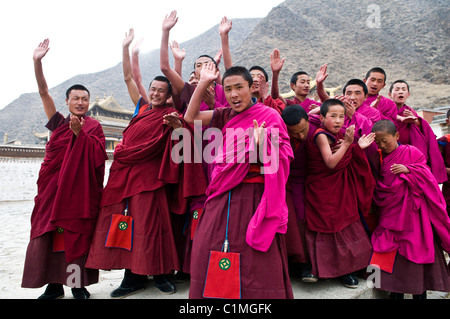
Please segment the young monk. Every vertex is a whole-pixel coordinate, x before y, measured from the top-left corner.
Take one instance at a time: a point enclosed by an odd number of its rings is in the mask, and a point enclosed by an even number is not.
[[[242,67],[233,67],[227,70],[223,76],[223,84],[230,107],[204,111],[200,111],[201,98],[209,83],[218,76],[213,63],[203,67],[198,87],[192,98],[185,116],[185,120],[192,123],[196,120],[201,120],[203,125],[222,130],[223,141],[216,158],[212,178],[206,193],[208,197],[195,235],[192,249],[190,298],[202,298],[207,276],[208,262],[211,251],[221,250],[228,228],[230,253],[240,253],[240,298],[294,298],[288,274],[286,250],[283,234],[287,231],[288,211],[285,201],[278,201],[285,198],[286,184],[289,172],[289,163],[292,159],[292,152],[286,127],[278,113],[274,110],[260,103],[253,104],[251,92],[252,78],[248,70]],[[270,160],[250,161],[259,142],[266,143],[271,155]],[[239,141],[245,143],[245,148],[238,151],[239,162],[233,155],[237,146],[226,141],[233,140],[232,135],[236,135]],[[277,147],[272,144],[273,138],[278,139]]]
[[[305,184],[307,173],[306,167],[307,157],[306,146],[318,128],[309,122],[309,117],[304,108],[299,105],[288,105],[283,111],[281,115],[287,127],[294,155],[294,158],[290,165],[290,172],[287,185],[286,200],[289,210],[288,229],[286,235],[286,243],[288,256],[290,264],[295,267],[295,271],[299,270],[301,279],[305,282],[316,282],[318,279],[311,272],[311,264],[307,251],[305,234],[306,232],[305,207]]]
[[[439,147],[434,133],[430,125],[422,118],[418,116],[417,111],[405,104],[410,94],[409,86],[407,82],[403,80],[398,80],[393,82],[389,90],[389,96],[396,105],[397,111],[397,120],[393,121],[396,125],[399,136],[399,144],[410,144],[422,151],[432,172],[436,179],[440,184],[447,180],[447,175],[443,159],[440,155]]]
[[[450,292],[450,274],[442,251],[450,252],[450,221],[446,209],[446,204],[437,182],[426,163],[426,159],[422,152],[412,145],[398,145],[399,134],[393,122],[388,120],[383,120],[376,123],[372,130],[376,135],[376,143],[380,149],[382,162],[374,194],[374,201],[380,211],[380,221],[371,238],[375,257],[384,256],[385,262],[380,262],[376,265],[381,268],[379,281],[380,289],[391,292],[391,298],[402,299],[404,293],[413,294],[414,299],[425,299],[427,290]]]
[[[33,57],[36,78],[45,113],[49,121],[46,127],[53,133],[46,147],[46,154],[39,173],[39,178],[37,182],[38,192],[31,218],[31,234],[26,256],[22,282],[23,288],[38,288],[48,283],[46,290],[38,299],[55,299],[64,297],[63,285],[73,284],[72,293],[75,299],[86,299],[91,296],[85,287],[98,282],[98,271],[86,268],[85,263],[96,221],[102,192],[106,156],[104,135],[100,123],[86,115],[89,108],[90,93],[83,85],[76,85],[69,88],[66,93],[66,102],[70,115],[65,117],[57,111],[53,99],[49,93],[42,66],[42,60],[50,49],[48,38],[35,49]],[[75,283],[69,283],[72,272],[68,270],[70,265],[79,267],[79,277]]]
[[[309,254],[312,264],[312,273],[319,278],[331,278],[342,277],[345,286],[355,289],[358,285],[358,279],[352,274],[368,266],[372,250],[370,241],[362,224],[360,214],[367,217],[372,201],[372,194],[375,183],[369,164],[362,150],[368,147],[374,140],[374,134],[363,135],[355,142],[354,137],[355,129],[353,125],[347,128],[344,135],[341,130],[344,123],[346,110],[344,104],[336,99],[330,99],[321,104],[321,116],[322,126],[315,133],[313,138],[308,144],[308,173],[305,189],[305,202],[307,226],[306,236]],[[340,139],[344,140],[338,150],[333,152],[333,148]]]
[[[438,139],[439,148],[443,158],[446,169],[447,177],[450,177],[450,135],[448,134],[443,136]],[[442,186],[442,191],[447,204],[447,210],[448,211],[450,216],[450,178],[448,178],[448,180],[443,183]],[[450,124],[450,109],[447,113],[447,115],[446,122],[449,127]]]
[[[172,214],[180,215],[185,214],[189,197],[203,195],[206,188],[206,181],[201,173],[202,169],[201,164],[174,163],[171,152],[177,141],[171,138],[173,130],[186,125],[178,116],[174,121],[169,115],[176,114],[176,110],[166,104],[171,94],[171,85],[167,78],[158,75],[151,83],[148,94],[150,103],[147,108],[134,117],[123,133],[123,140],[116,147],[108,181],[103,194],[100,212],[92,244],[87,262],[88,267],[96,269],[125,269],[124,277],[119,287],[111,292],[111,298],[122,298],[143,290],[146,286],[147,276],[152,275],[155,287],[162,293],[171,294],[176,292],[176,288],[167,276],[180,269],[180,263],[172,227]],[[120,241],[117,247],[105,244],[109,236],[114,236],[114,229],[109,228],[115,215],[126,213],[134,219],[134,226],[132,236],[132,247],[124,247]]]
[[[390,99],[380,95],[380,91],[385,87],[387,79],[386,78],[386,72],[382,68],[376,67],[369,70],[366,75],[364,79],[365,84],[367,85],[368,91],[367,97],[363,105],[369,106],[374,105],[379,110],[381,114],[383,119],[389,119],[393,121],[397,120],[397,114],[395,105]]]

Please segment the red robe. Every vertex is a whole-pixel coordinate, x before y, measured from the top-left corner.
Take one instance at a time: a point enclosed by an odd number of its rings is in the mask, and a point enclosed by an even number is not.
[[[105,138],[100,123],[89,117],[85,117],[85,125],[76,139],[69,125],[69,116],[65,120],[60,113],[56,113],[47,126],[57,127],[53,132],[49,142],[46,146],[46,155],[41,166],[37,183],[38,193],[35,199],[35,205],[31,218],[31,240],[60,227],[64,229],[65,254],[67,263],[87,254],[91,241],[97,217],[102,194],[105,162],[107,158],[105,147]]]
[[[307,224],[309,229],[316,232],[331,233],[337,232],[357,221],[360,217],[358,211],[364,216],[368,216],[372,201],[372,195],[375,184],[367,158],[361,149],[358,144],[352,144],[336,167],[334,169],[330,169],[326,166],[315,140],[318,134],[326,134],[332,138],[335,142],[343,137],[342,132],[335,136],[323,129],[318,129],[314,137],[307,145],[308,157],[308,175],[306,180],[305,197],[305,204]]]

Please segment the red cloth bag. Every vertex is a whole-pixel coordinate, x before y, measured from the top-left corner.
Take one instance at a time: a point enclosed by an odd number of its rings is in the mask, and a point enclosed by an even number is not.
[[[226,236],[222,251],[211,251],[209,261],[203,294],[203,297],[208,298],[233,299],[241,299],[240,272],[240,254],[228,252],[229,247],[228,236],[228,229],[230,208],[231,192],[229,192]]]
[[[57,229],[53,231],[53,252],[64,252],[65,250],[64,233],[64,229],[60,227],[57,227]]]
[[[121,248],[130,251],[132,250],[133,243],[133,239],[134,221],[132,217],[128,215],[128,208],[126,208],[123,214],[113,214],[112,217],[110,226],[106,240],[105,246],[109,248]]]
[[[370,263],[371,266],[378,268],[386,272],[391,273],[393,272],[393,269],[397,252],[397,250],[395,250],[387,253],[383,253],[373,252]]]

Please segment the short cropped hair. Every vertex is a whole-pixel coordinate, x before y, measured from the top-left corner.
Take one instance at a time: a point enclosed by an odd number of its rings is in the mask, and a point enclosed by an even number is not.
[[[72,90],[76,90],[85,91],[87,92],[89,97],[90,97],[90,93],[88,89],[84,86],[79,84],[78,84],[71,86],[66,92],[66,98],[69,99],[69,96]]]
[[[207,57],[207,58],[211,59],[211,60],[215,65],[217,69],[218,67],[217,62],[212,57],[208,55],[200,55],[196,60],[194,63],[194,69],[196,68],[196,64],[197,60],[203,57]]]
[[[249,71],[244,67],[239,66],[235,66],[230,68],[224,73],[224,74],[222,78],[222,84],[224,84],[224,82],[227,77],[236,76],[242,76],[246,82],[247,81],[249,83],[249,87],[251,87],[253,83],[253,80],[251,75]]]
[[[281,116],[286,125],[290,126],[299,124],[302,120],[303,119],[304,119],[309,122],[309,117],[307,113],[303,107],[299,105],[295,104],[293,105],[289,105],[282,111]]]
[[[392,83],[390,87],[389,92],[392,93],[393,88],[395,84],[399,83],[403,83],[406,84],[408,91],[409,92],[410,92],[410,88],[408,83],[404,80],[400,80],[402,79],[398,80],[397,80]]]
[[[321,104],[320,109],[320,113],[324,118],[328,112],[330,107],[336,105],[341,105],[346,111],[345,105],[343,102],[337,99],[328,99]]]
[[[262,72],[264,74],[266,82],[269,82],[269,78],[268,73],[264,70],[265,69],[259,66],[252,66],[249,70],[250,72],[254,70],[258,70]]]
[[[380,73],[384,75],[384,83],[386,83],[387,77],[386,73],[383,69],[379,67],[375,67],[375,68],[370,69],[367,73],[365,77],[366,80],[370,77],[371,73]]]
[[[171,94],[172,94],[172,86],[169,80],[164,76],[156,76],[151,82],[149,86],[149,90],[154,81],[164,82],[168,84],[168,93]]]
[[[394,123],[390,120],[386,120],[388,119],[384,120],[380,120],[376,122],[373,126],[371,131],[374,133],[379,132],[385,132],[389,134],[394,136],[397,132],[397,129]]]
[[[291,78],[290,83],[295,85],[297,81],[299,76],[302,75],[308,75],[307,73],[303,71],[299,71],[299,72],[294,73]]]
[[[343,89],[343,94],[345,95],[347,87],[350,85],[357,85],[362,87],[365,95],[369,94],[368,93],[368,89],[366,85],[362,80],[358,79],[350,79],[346,84]]]

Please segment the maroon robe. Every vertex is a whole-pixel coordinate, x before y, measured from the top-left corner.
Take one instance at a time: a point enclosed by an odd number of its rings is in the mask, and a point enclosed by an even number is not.
[[[129,269],[134,273],[144,275],[166,274],[173,270],[180,270],[179,262],[171,222],[171,212],[180,215],[186,213],[190,197],[204,194],[206,187],[206,180],[202,174],[202,163],[184,163],[176,164],[172,159],[171,152],[177,141],[172,139],[173,129],[163,123],[163,116],[176,111],[168,107],[159,107],[146,110],[132,120],[123,133],[123,141],[116,147],[108,181],[105,189],[98,221],[86,266],[95,269]],[[105,243],[112,215],[122,213],[128,203],[129,215],[134,218],[133,249],[129,251],[118,248],[106,248]],[[193,139],[193,133],[189,131],[190,126],[183,124],[191,134],[185,137]]]
[[[308,114],[311,110],[313,105],[316,105],[320,107],[321,103],[313,100],[309,98],[306,98],[303,102],[301,101],[296,97],[295,97],[291,100],[286,99],[286,105],[292,105],[296,104],[302,106]]]
[[[323,129],[318,129],[314,137],[308,144],[308,174],[305,187],[305,212],[307,223],[307,239],[308,251],[312,265],[312,273],[320,278],[332,278],[344,275],[367,267],[372,251],[370,241],[361,223],[360,214],[364,217],[368,216],[372,201],[372,195],[375,183],[369,164],[365,155],[358,144],[352,144],[336,167],[332,170],[326,166],[315,140],[318,134],[325,134],[334,140],[334,144],[343,137],[342,133],[334,135]]]
[[[51,234],[59,227],[64,228],[65,260],[69,264],[87,255],[91,242],[102,194],[105,163],[107,157],[105,149],[105,139],[102,128],[99,122],[89,117],[85,117],[85,124],[77,138],[76,138],[69,126],[70,117],[64,118],[60,113],[56,113],[50,120],[47,126],[53,132],[49,141],[46,146],[46,154],[39,173],[39,177],[37,182],[38,190],[31,219],[30,245],[27,254],[25,265],[23,287],[29,286],[26,282],[38,282],[40,278],[28,278],[34,276],[38,276],[32,268],[39,268],[39,261],[54,257],[52,253]],[[54,253],[56,259],[63,263],[60,257],[62,253]],[[45,269],[49,274],[53,272],[58,273],[56,269]],[[35,241],[42,238],[46,243],[39,244]],[[46,251],[37,252],[33,247],[37,249],[45,249]],[[45,275],[46,279],[52,281],[51,276]],[[50,246],[48,253],[45,247]],[[47,261],[55,266],[55,262]],[[50,241],[48,246],[46,241]],[[45,283],[43,279],[41,285]]]

